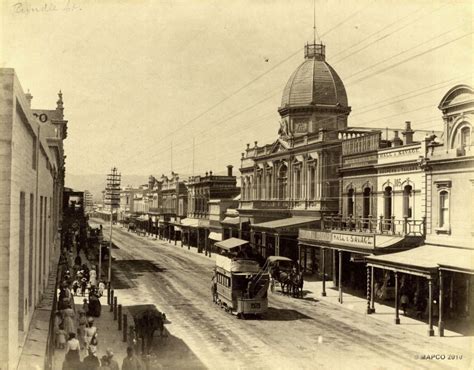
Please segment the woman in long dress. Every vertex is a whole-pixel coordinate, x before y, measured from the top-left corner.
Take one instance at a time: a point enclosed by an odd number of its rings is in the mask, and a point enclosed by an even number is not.
[[[69,339],[66,344],[66,352],[65,359],[63,365],[63,370],[77,370],[81,367],[80,356],[80,345],[74,333],[69,333]]]
[[[63,321],[64,329],[68,334],[71,333],[76,333],[76,328],[74,320],[75,316],[75,314],[73,310],[69,304],[62,312],[63,316]]]

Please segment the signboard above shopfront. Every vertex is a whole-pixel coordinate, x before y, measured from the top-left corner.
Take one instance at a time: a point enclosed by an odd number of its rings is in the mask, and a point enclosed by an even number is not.
[[[335,244],[348,246],[362,248],[367,249],[371,249],[375,248],[375,235],[371,234],[367,235],[355,234],[337,233],[333,232],[331,234],[331,244]]]

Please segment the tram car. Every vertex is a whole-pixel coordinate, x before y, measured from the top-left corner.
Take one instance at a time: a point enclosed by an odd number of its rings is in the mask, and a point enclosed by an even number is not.
[[[246,315],[254,315],[259,316],[267,311],[268,307],[268,298],[267,293],[269,285],[269,273],[261,267],[261,256],[253,252],[248,241],[236,238],[231,238],[215,244],[219,251],[216,257],[216,265],[214,271],[212,290],[213,298],[214,302],[229,312],[240,318],[245,318]]]

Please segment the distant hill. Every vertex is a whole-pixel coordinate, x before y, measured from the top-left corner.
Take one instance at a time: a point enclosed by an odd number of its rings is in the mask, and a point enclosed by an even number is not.
[[[79,191],[89,190],[92,194],[94,199],[98,201],[102,199],[102,192],[105,188],[106,184],[106,174],[99,174],[77,175],[69,173],[66,173],[65,186],[73,189]],[[122,178],[121,185],[124,186],[130,185],[132,186],[136,186],[148,183],[148,175],[128,175],[122,174]]]

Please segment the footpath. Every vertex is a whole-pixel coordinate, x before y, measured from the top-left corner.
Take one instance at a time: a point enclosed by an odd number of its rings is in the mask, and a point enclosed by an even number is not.
[[[99,361],[109,348],[114,354],[113,359],[118,362],[120,369],[123,361],[126,356],[126,350],[129,342],[123,342],[123,331],[118,331],[118,321],[114,319],[114,313],[107,301],[107,290],[104,290],[104,296],[100,297],[101,309],[100,317],[94,317],[94,324],[97,328],[97,334],[98,342],[96,355]],[[55,349],[53,360],[53,369],[62,369],[63,364],[66,352],[65,349]],[[75,312],[77,313],[82,310],[83,300],[88,297],[80,295],[74,296]],[[95,263],[91,263],[88,259],[83,250],[79,253],[82,263],[86,264],[91,269]],[[88,354],[85,348],[80,355],[82,361]],[[76,316],[76,327],[77,325],[77,314]]]

